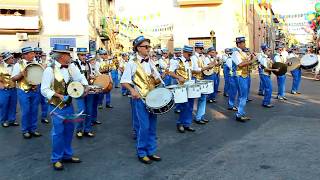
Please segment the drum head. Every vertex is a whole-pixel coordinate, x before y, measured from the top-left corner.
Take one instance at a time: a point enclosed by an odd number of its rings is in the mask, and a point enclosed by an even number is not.
[[[70,97],[74,98],[78,98],[82,96],[84,92],[84,88],[82,84],[79,82],[71,82],[68,86],[67,91]]]
[[[312,54],[307,54],[303,56],[301,60],[301,64],[302,68],[306,69],[310,69],[314,67],[318,64],[318,57],[316,55]]]
[[[94,81],[93,84],[100,87],[104,90],[110,89],[109,88],[109,84],[110,86],[111,82],[110,76],[106,75],[107,74],[104,74],[97,76]],[[111,87],[112,89],[112,86]]]
[[[275,75],[280,76],[285,75],[287,71],[287,65],[283,63],[279,62],[276,62],[272,65],[272,69],[280,69],[279,72],[273,72]]]
[[[29,84],[33,85],[37,85],[41,84],[43,73],[44,69],[43,68],[40,64],[32,63],[26,66],[26,71],[27,75],[26,76],[26,80],[27,80]]]
[[[157,88],[149,92],[146,98],[146,104],[148,107],[155,108],[160,108],[166,105],[172,100],[173,96],[173,95],[170,90],[169,90],[165,88]]]
[[[289,57],[288,62],[292,64],[290,65],[288,65],[288,67],[287,71],[292,71],[300,67],[300,59],[296,57],[292,57],[294,58],[290,58]]]

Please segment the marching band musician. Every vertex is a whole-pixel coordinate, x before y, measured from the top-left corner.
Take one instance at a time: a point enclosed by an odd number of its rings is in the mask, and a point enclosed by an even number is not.
[[[172,63],[170,63],[170,66],[169,71],[171,76],[177,80],[179,84],[183,84],[185,81],[189,80],[189,74],[191,73],[192,69],[192,62],[190,58],[191,58],[193,51],[193,47],[191,46],[185,45],[183,48],[183,54],[181,57],[177,57],[177,59]],[[194,132],[196,130],[191,127],[192,121],[192,115],[193,109],[194,99],[188,98],[188,102],[176,104],[179,105],[179,110],[182,110],[180,111],[178,120],[176,121],[177,127],[178,132],[183,133],[186,131]]]
[[[301,94],[301,92],[299,90],[300,85],[301,81],[301,77],[302,73],[301,71],[301,67],[299,67],[291,71],[292,79],[293,77],[292,83],[291,94]],[[295,46],[292,47],[292,52],[288,54],[288,59],[294,57],[299,58],[298,52],[299,54],[299,48]]]
[[[281,76],[277,76],[278,92],[277,99],[282,100],[287,100],[287,98],[285,96],[285,86],[286,76],[285,74]],[[274,58],[274,62],[280,62],[286,64],[286,60],[282,54],[284,46],[283,44],[278,44],[275,49],[277,52],[275,54]]]
[[[41,113],[41,122],[47,124],[49,123],[49,120],[47,119],[48,113],[48,105],[46,101],[46,98],[39,92],[40,99]],[[37,47],[35,49],[34,47],[35,57],[36,61],[40,64],[41,64],[43,68],[46,68],[47,64],[46,64],[47,62],[42,59],[42,53],[43,53],[41,48]],[[40,89],[39,90],[40,92]]]
[[[102,49],[99,52],[100,58],[101,56],[102,62],[100,63],[100,67],[99,69],[100,73],[104,74],[108,74],[111,77],[112,77],[111,70],[112,72],[112,69],[116,68],[114,62],[111,57],[106,50]],[[105,94],[106,100],[106,108],[113,108],[113,106],[111,104],[111,91],[107,92],[100,93],[100,95],[98,103],[98,108],[101,109],[103,108],[103,102],[104,96]],[[111,78],[112,81],[113,83],[113,80],[115,79]]]
[[[85,121],[79,122],[76,129],[78,138],[82,138],[83,135],[87,137],[93,137],[96,135],[95,134],[92,130],[92,125],[95,124],[101,124],[101,122],[97,123],[97,110],[99,94],[98,95],[95,91],[94,93],[89,93],[84,97],[85,105],[85,111],[87,114]],[[96,61],[94,56],[90,54],[85,57],[88,61],[88,68],[87,75],[86,79],[87,79],[89,85],[92,85],[95,77],[100,74],[99,69],[99,65]]]
[[[87,48],[84,48],[80,47],[82,48],[77,48],[77,53],[78,59],[74,60],[73,62],[74,64],[79,70],[82,75],[82,82],[87,82],[88,77],[89,79],[90,70],[90,66],[87,60],[86,56],[88,52]],[[88,113],[87,111],[86,98],[84,95],[76,99],[77,107],[77,113],[82,113],[86,114]],[[81,122],[77,124],[76,131],[76,137],[78,138],[82,138],[84,134],[83,129],[83,122]],[[86,118],[86,123],[88,120],[88,118]],[[87,135],[88,135],[88,133],[84,133]]]
[[[230,81],[230,70],[227,64],[227,60],[231,58],[231,50],[230,48],[226,48],[225,51],[225,53],[222,58],[223,62],[223,66],[224,82],[224,91],[223,95],[226,97],[229,97]]]
[[[170,58],[170,64],[172,64],[180,61],[181,57],[181,55],[182,49],[177,47],[175,48],[174,49],[174,54],[172,58],[171,60]],[[180,113],[181,111],[180,105],[182,104],[175,104],[175,107],[174,112],[176,113]],[[171,78],[172,81],[171,84],[179,84],[176,81],[176,79]]]
[[[199,80],[203,80],[203,71],[209,69],[213,67],[213,66],[211,63],[209,66],[205,67],[204,64],[204,58],[205,58],[203,54],[204,46],[203,42],[196,42],[195,45],[195,52],[193,56],[191,56],[192,66],[192,75],[194,79]],[[203,94],[202,93],[200,98],[198,98],[197,110],[195,119],[195,123],[203,125],[207,123],[209,121],[205,119],[204,118],[206,107],[206,95]]]
[[[218,92],[219,80],[220,66],[215,47],[209,47],[207,50],[208,56],[207,56],[204,61],[206,66],[207,65],[210,63],[214,63],[213,72],[213,74],[209,76],[204,75],[204,79],[213,80],[214,84],[214,89],[213,93],[209,94],[207,97],[207,101],[210,103],[216,102],[216,100],[215,99]]]
[[[233,65],[235,72],[236,80],[239,92],[238,99],[239,97],[239,102],[238,109],[236,115],[236,120],[240,122],[245,122],[249,120],[250,120],[250,118],[246,116],[245,109],[244,109],[246,105],[248,93],[248,85],[249,77],[248,79],[249,73],[249,68],[248,66],[252,64],[254,61],[252,57],[253,56],[247,56],[247,54],[243,52],[242,48],[243,49],[246,48],[246,42],[245,37],[237,37],[236,40],[236,44],[237,46],[235,50],[232,55],[233,61]]]
[[[274,71],[278,71],[278,69],[272,69],[272,65],[273,63],[271,59],[270,60],[271,50],[266,44],[261,45],[261,47],[262,51],[258,57],[259,63],[260,66],[262,71],[261,72],[262,81],[264,89],[264,98],[262,104],[262,106],[267,108],[271,108],[274,106],[271,104],[272,90],[272,85],[271,72]]]
[[[247,102],[252,101],[252,99],[248,96],[250,96],[251,82],[251,76],[252,70],[252,66],[249,66],[248,71],[248,91],[247,98]],[[251,52],[250,54],[250,50],[249,48],[245,48],[244,50],[243,48],[243,52],[244,52],[248,55],[246,56],[250,56]]]
[[[16,122],[16,115],[17,97],[16,82],[11,79],[12,72],[15,61],[13,55],[9,52],[4,52],[0,55],[3,57],[3,63],[0,64],[0,121],[1,125],[5,128],[11,126],[19,126],[19,123]]]
[[[160,72],[161,74],[165,74],[164,79],[165,86],[171,85],[171,77],[172,76],[168,75],[168,70],[170,66],[170,62],[169,57],[168,50],[169,49],[165,48],[163,49],[162,50],[162,56],[160,60],[159,58],[159,62]]]
[[[26,66],[31,63],[36,63],[34,60],[35,55],[34,51],[32,47],[25,47],[21,49],[23,58],[20,62],[15,64],[13,68],[12,75],[12,80],[17,82],[17,93],[21,111],[21,128],[23,135],[24,139],[29,139],[32,137],[40,137],[41,135],[37,130],[38,108],[40,101],[40,97],[38,89],[38,86],[29,84],[26,78]]]
[[[110,59],[108,59],[112,62],[110,62],[111,74],[112,80],[114,84],[115,89],[116,88],[119,88],[119,74],[118,72],[119,64],[118,60],[116,56],[114,56]]]
[[[129,60],[129,55],[127,53],[123,53],[121,54],[122,60],[120,62],[119,66],[119,70],[121,74],[120,76],[122,77],[122,75],[127,64]],[[121,92],[123,96],[125,96],[129,94],[126,88],[125,87],[121,87]]]
[[[74,110],[71,101],[72,100],[68,95],[66,90],[69,83],[73,81],[77,81],[82,83],[85,87],[85,92],[89,92],[87,87],[88,83],[83,78],[83,76],[80,71],[75,64],[71,63],[71,52],[69,45],[55,44],[53,50],[54,55],[55,53],[55,62],[46,68],[43,74],[42,80],[41,93],[48,99],[50,112],[53,112],[52,117],[52,122],[53,126],[51,135],[52,137],[52,148],[51,161],[55,170],[63,170],[64,168],[63,162],[78,163],[82,161],[77,157],[73,156],[72,141],[74,129],[74,125],[73,122],[66,122],[62,117],[66,117],[74,114]]]
[[[263,84],[264,86],[263,80],[264,82],[263,77],[263,71],[262,66],[260,61],[262,57],[260,56],[264,55],[264,52],[262,47],[267,47],[267,45],[266,44],[262,44],[261,47],[261,51],[258,55],[257,59],[258,59],[259,66],[258,67],[259,81],[260,79],[259,84],[258,95],[260,96],[264,96],[265,92],[264,94],[264,89],[265,91]]]
[[[236,66],[233,65],[233,58],[232,56],[233,52],[237,50],[236,48],[230,48],[230,59],[229,57],[226,61],[226,65],[228,66],[230,77],[229,81],[230,85],[229,90],[228,106],[228,110],[237,111],[238,111],[238,109],[236,105],[236,98],[238,93],[239,95],[239,87],[238,80],[236,74]]]
[[[139,161],[146,164],[150,164],[154,161],[161,161],[161,158],[155,154],[157,149],[156,131],[157,123],[157,115],[150,113],[147,109],[143,99],[153,88],[154,90],[156,84],[161,83],[155,73],[155,69],[154,65],[150,62],[148,57],[151,46],[150,45],[150,40],[145,38],[144,36],[138,36],[133,42],[133,48],[136,53],[136,56],[128,62],[121,79],[121,84],[129,90],[131,94],[132,98],[132,107],[135,112],[135,117],[133,120],[137,121],[138,126],[136,130],[137,134],[136,146],[137,154]]]

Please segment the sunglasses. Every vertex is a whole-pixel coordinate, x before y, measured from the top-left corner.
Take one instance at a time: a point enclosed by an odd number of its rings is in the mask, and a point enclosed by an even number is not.
[[[150,49],[152,47],[150,45],[147,45],[143,46],[137,46],[139,47],[143,47],[147,49]]]

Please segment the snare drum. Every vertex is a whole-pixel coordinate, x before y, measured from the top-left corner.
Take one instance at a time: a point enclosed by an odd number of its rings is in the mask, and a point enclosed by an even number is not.
[[[146,97],[145,101],[148,111],[154,114],[163,114],[169,111],[174,105],[174,100],[173,95],[171,91],[165,88],[157,88],[152,90],[151,90]]]
[[[34,63],[30,63],[32,64],[28,64],[25,69],[26,69],[26,80],[27,80],[29,84],[33,85],[37,85],[41,84],[43,73],[44,69],[43,68],[40,64]]]
[[[183,85],[172,85],[165,87],[170,90],[173,94],[175,103],[183,103],[188,102],[188,100],[187,87]]]
[[[111,91],[113,86],[110,76],[105,74],[101,74],[101,75],[96,76],[93,82],[94,85],[101,87],[103,92],[109,92]]]
[[[201,94],[206,94],[204,95],[212,94],[214,91],[214,82],[211,80],[199,80],[197,83],[200,85],[201,89]]]
[[[67,91],[69,96],[73,98],[77,98],[81,97],[84,93],[84,86],[79,82],[71,82],[68,86]]]
[[[190,84],[192,85],[187,85],[187,88],[188,98],[200,98],[201,96],[201,89],[199,84]]]

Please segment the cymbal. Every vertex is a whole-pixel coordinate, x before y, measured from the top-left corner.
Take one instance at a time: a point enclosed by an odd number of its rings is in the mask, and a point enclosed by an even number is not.
[[[279,62],[275,62],[272,66],[272,69],[279,69],[279,70],[278,72],[274,72],[273,70],[273,73],[277,76],[281,76],[286,74],[287,70],[287,65],[283,63]]]
[[[300,58],[294,57],[290,58],[288,60],[289,63],[287,71],[292,71],[300,67],[301,63],[300,62]]]

